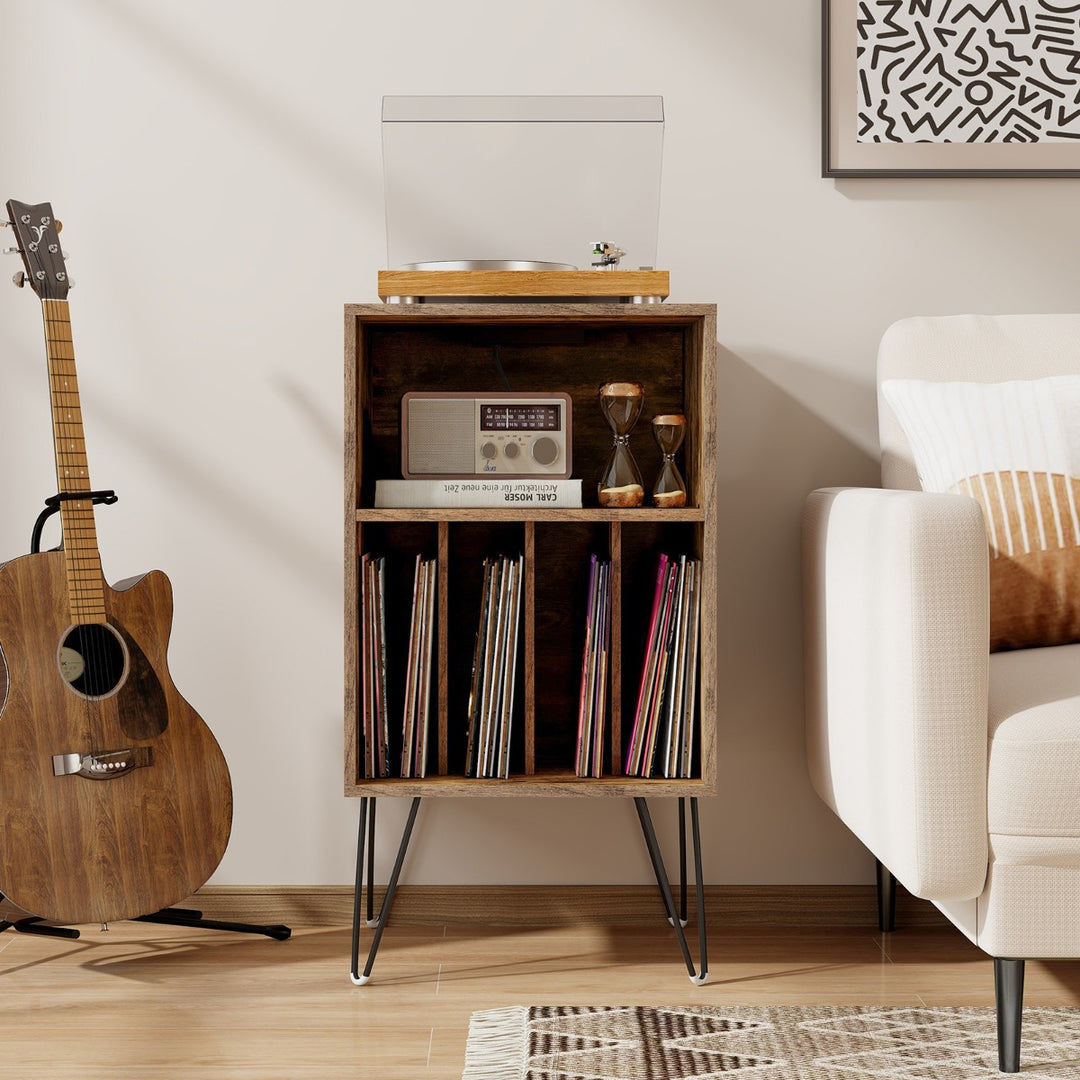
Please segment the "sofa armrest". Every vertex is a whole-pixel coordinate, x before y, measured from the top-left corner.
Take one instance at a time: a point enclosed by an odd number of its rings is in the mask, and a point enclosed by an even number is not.
[[[913,894],[934,900],[965,900],[981,893],[988,860],[986,789],[988,708],[988,551],[983,513],[975,501],[963,496],[890,489],[847,488],[815,490],[807,500],[803,522],[804,616],[808,764],[818,794]]]

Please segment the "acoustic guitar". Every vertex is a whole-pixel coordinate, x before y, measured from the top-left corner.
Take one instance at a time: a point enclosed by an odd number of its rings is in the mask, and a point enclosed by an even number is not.
[[[154,913],[188,896],[208,879],[224,854],[231,826],[232,798],[228,768],[213,734],[172,683],[166,658],[172,615],[172,591],[167,577],[157,570],[109,586],[103,578],[96,534],[67,299],[69,283],[51,204],[27,205],[11,200],[6,205],[25,268],[15,283],[30,283],[43,309],[62,535],[61,549],[16,558],[0,566],[0,891],[19,907],[43,919],[72,923],[105,922]]]

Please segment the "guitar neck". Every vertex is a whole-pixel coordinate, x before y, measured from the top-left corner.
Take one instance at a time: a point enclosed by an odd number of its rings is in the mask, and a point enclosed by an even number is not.
[[[70,611],[73,624],[105,623],[104,584],[98,547],[84,437],[68,305],[67,300],[45,299],[42,303],[48,364],[58,493],[62,494],[61,509],[63,544]],[[86,492],[86,499],[77,497]]]

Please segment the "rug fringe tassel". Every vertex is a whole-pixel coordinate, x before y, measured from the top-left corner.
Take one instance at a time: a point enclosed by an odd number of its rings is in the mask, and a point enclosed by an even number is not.
[[[526,1007],[516,1006],[474,1013],[470,1020],[465,1063],[462,1080],[520,1080],[524,1073],[527,1056],[526,1023],[528,1012]]]

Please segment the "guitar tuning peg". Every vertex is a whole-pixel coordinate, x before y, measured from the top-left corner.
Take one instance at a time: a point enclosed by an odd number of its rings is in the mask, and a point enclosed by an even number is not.
[[[2,253],[6,255],[15,254],[19,254],[19,247],[9,247],[8,248],[4,248]]]
[[[58,219],[54,219],[55,228],[58,235],[63,229],[63,223]]]
[[[20,270],[13,275],[12,280],[17,287],[22,288],[26,282],[26,276],[25,272]]]

